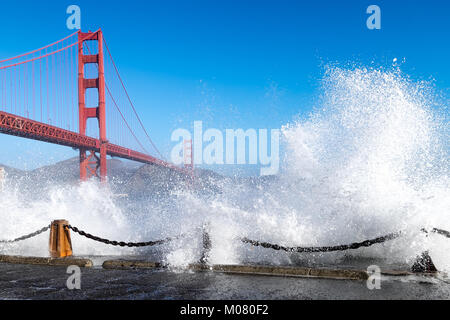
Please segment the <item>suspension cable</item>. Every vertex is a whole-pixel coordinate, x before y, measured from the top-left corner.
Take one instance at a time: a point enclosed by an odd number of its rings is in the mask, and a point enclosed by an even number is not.
[[[64,40],[68,39],[76,34],[77,34],[81,31],[77,31],[66,37],[62,39],[50,44],[43,47],[26,53],[0,61],[0,63],[2,63],[13,60],[32,54],[50,47],[64,41]]]
[[[118,69],[107,44],[104,37],[103,36],[103,41],[107,50],[109,56],[113,65],[117,75],[125,92],[129,102],[145,134],[152,145],[153,147],[163,160],[165,160],[163,155],[161,154],[151,138],[150,137],[141,120],[127,91],[123,81],[118,71]]]
[[[105,80],[105,86],[109,95],[110,96],[112,100],[114,105],[120,114],[123,120],[138,144],[143,149],[145,153],[149,154],[148,152],[143,146],[139,140],[136,136],[125,118],[111,92]],[[88,50],[90,55],[92,53],[88,45],[86,43],[86,47]],[[96,64],[97,69],[98,71],[98,67]]]
[[[7,69],[13,67],[14,67],[27,63],[31,62],[48,57],[72,47],[81,43],[84,41],[89,39],[94,36],[95,33],[93,33],[90,35],[85,39],[80,40],[60,49],[51,52],[41,56],[37,57],[24,61],[18,62],[14,64],[9,65],[0,67],[0,70]]]

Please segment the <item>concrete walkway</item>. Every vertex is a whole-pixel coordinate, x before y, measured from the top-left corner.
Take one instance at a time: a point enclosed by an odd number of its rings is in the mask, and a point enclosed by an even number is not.
[[[438,279],[418,277],[384,277],[379,290],[368,290],[364,280],[337,280],[266,276],[242,275],[204,272],[157,270],[110,270],[99,268],[82,268],[81,290],[69,290],[66,286],[66,281],[70,275],[66,273],[66,266],[47,266],[21,265],[0,263],[0,299],[197,299],[201,300],[216,299],[281,299],[285,300],[310,299],[450,299],[450,284]]]

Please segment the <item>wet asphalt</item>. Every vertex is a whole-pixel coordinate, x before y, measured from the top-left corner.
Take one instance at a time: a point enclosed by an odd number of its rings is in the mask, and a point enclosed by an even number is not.
[[[368,290],[366,281],[346,280],[338,280],[252,275],[242,275],[215,273],[209,271],[197,272],[178,270],[109,270],[98,267],[81,269],[81,290],[69,290],[66,284],[69,275],[66,267],[4,264],[0,262],[0,299],[13,300],[33,299],[42,300],[111,300],[223,300],[266,300],[357,299],[381,300],[388,299],[450,299],[450,285],[446,280],[418,277],[383,278],[379,290]]]

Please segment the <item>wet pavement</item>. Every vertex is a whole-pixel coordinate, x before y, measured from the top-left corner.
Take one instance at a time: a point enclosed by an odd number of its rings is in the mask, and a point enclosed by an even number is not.
[[[336,280],[290,277],[225,274],[209,272],[171,271],[166,269],[156,270],[108,270],[98,267],[81,269],[81,290],[69,290],[65,284],[69,276],[66,267],[4,264],[0,263],[0,299],[134,299],[154,299],[159,300],[186,299],[190,300],[237,299],[303,300],[308,299],[450,299],[450,284],[445,280],[427,277],[383,277],[380,290],[368,290],[366,281],[346,280]]]

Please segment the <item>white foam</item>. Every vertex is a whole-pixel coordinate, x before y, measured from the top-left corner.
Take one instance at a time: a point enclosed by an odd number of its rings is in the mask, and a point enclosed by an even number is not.
[[[331,262],[349,254],[387,259],[392,262],[411,262],[421,251],[429,249],[435,256],[436,263],[441,270],[449,270],[450,258],[444,249],[450,247],[450,240],[436,236],[426,236],[419,231],[423,227],[436,227],[450,230],[450,207],[448,150],[444,145],[448,130],[440,117],[432,87],[428,83],[411,81],[398,70],[353,69],[329,68],[323,80],[323,100],[307,119],[288,124],[282,128],[285,145],[283,171],[276,182],[262,189],[231,184],[222,185],[224,192],[214,200],[203,201],[187,196],[182,201],[183,205],[198,211],[197,220],[209,220],[212,226],[213,251],[212,263],[240,262],[244,260],[261,261],[282,264],[304,259],[311,259],[313,255],[294,255],[263,249],[251,249],[235,240],[238,235],[289,246],[320,246],[344,244],[373,238],[401,230],[405,231],[405,237],[385,244],[342,254],[324,254],[319,258]]]
[[[438,117],[444,108],[436,105],[435,94],[429,84],[411,81],[398,70],[377,70],[361,68],[346,69],[333,67],[326,71],[323,81],[323,100],[308,118],[287,124],[282,128],[284,148],[282,172],[274,182],[259,187],[221,180],[217,182],[222,192],[215,196],[198,196],[182,191],[174,193],[172,199],[166,203],[150,201],[130,209],[120,209],[114,202],[110,191],[93,183],[84,183],[78,186],[51,189],[48,199],[29,202],[19,197],[19,191],[11,189],[0,193],[0,237],[9,239],[37,229],[58,218],[68,219],[71,224],[97,235],[122,241],[153,240],[192,231],[205,223],[209,223],[213,247],[210,257],[212,263],[241,263],[245,261],[285,264],[311,259],[332,262],[349,254],[364,257],[382,257],[394,262],[411,262],[417,254],[428,248],[440,270],[450,270],[449,240],[438,235],[426,236],[418,230],[423,227],[435,227],[450,230],[450,204],[448,146],[448,124]],[[345,253],[317,255],[306,254],[298,255],[248,246],[237,240],[242,236],[289,246],[320,246],[344,244],[373,238],[403,229],[407,236],[382,245]],[[164,254],[164,260],[174,266],[183,266],[198,261],[201,255],[201,232],[195,231],[191,236],[161,247]],[[131,254],[130,249],[115,248],[77,237],[73,247],[78,255]],[[15,245],[0,245],[1,252],[35,255],[47,255],[47,235]]]
[[[48,197],[38,200],[31,200],[21,197],[20,190],[8,188],[0,194],[0,213],[1,217],[0,232],[2,239],[12,239],[37,230],[47,225],[52,221],[58,219],[66,219],[71,224],[88,232],[105,237],[120,237],[125,240],[130,237],[130,226],[124,214],[113,204],[110,191],[94,182],[88,182],[77,186],[55,187],[50,189]],[[14,244],[0,245],[0,250],[4,253],[37,256],[48,256],[48,232],[35,238]],[[95,242],[76,235],[72,235],[77,238],[73,240],[74,251],[79,255],[95,255],[120,254],[123,250]]]

